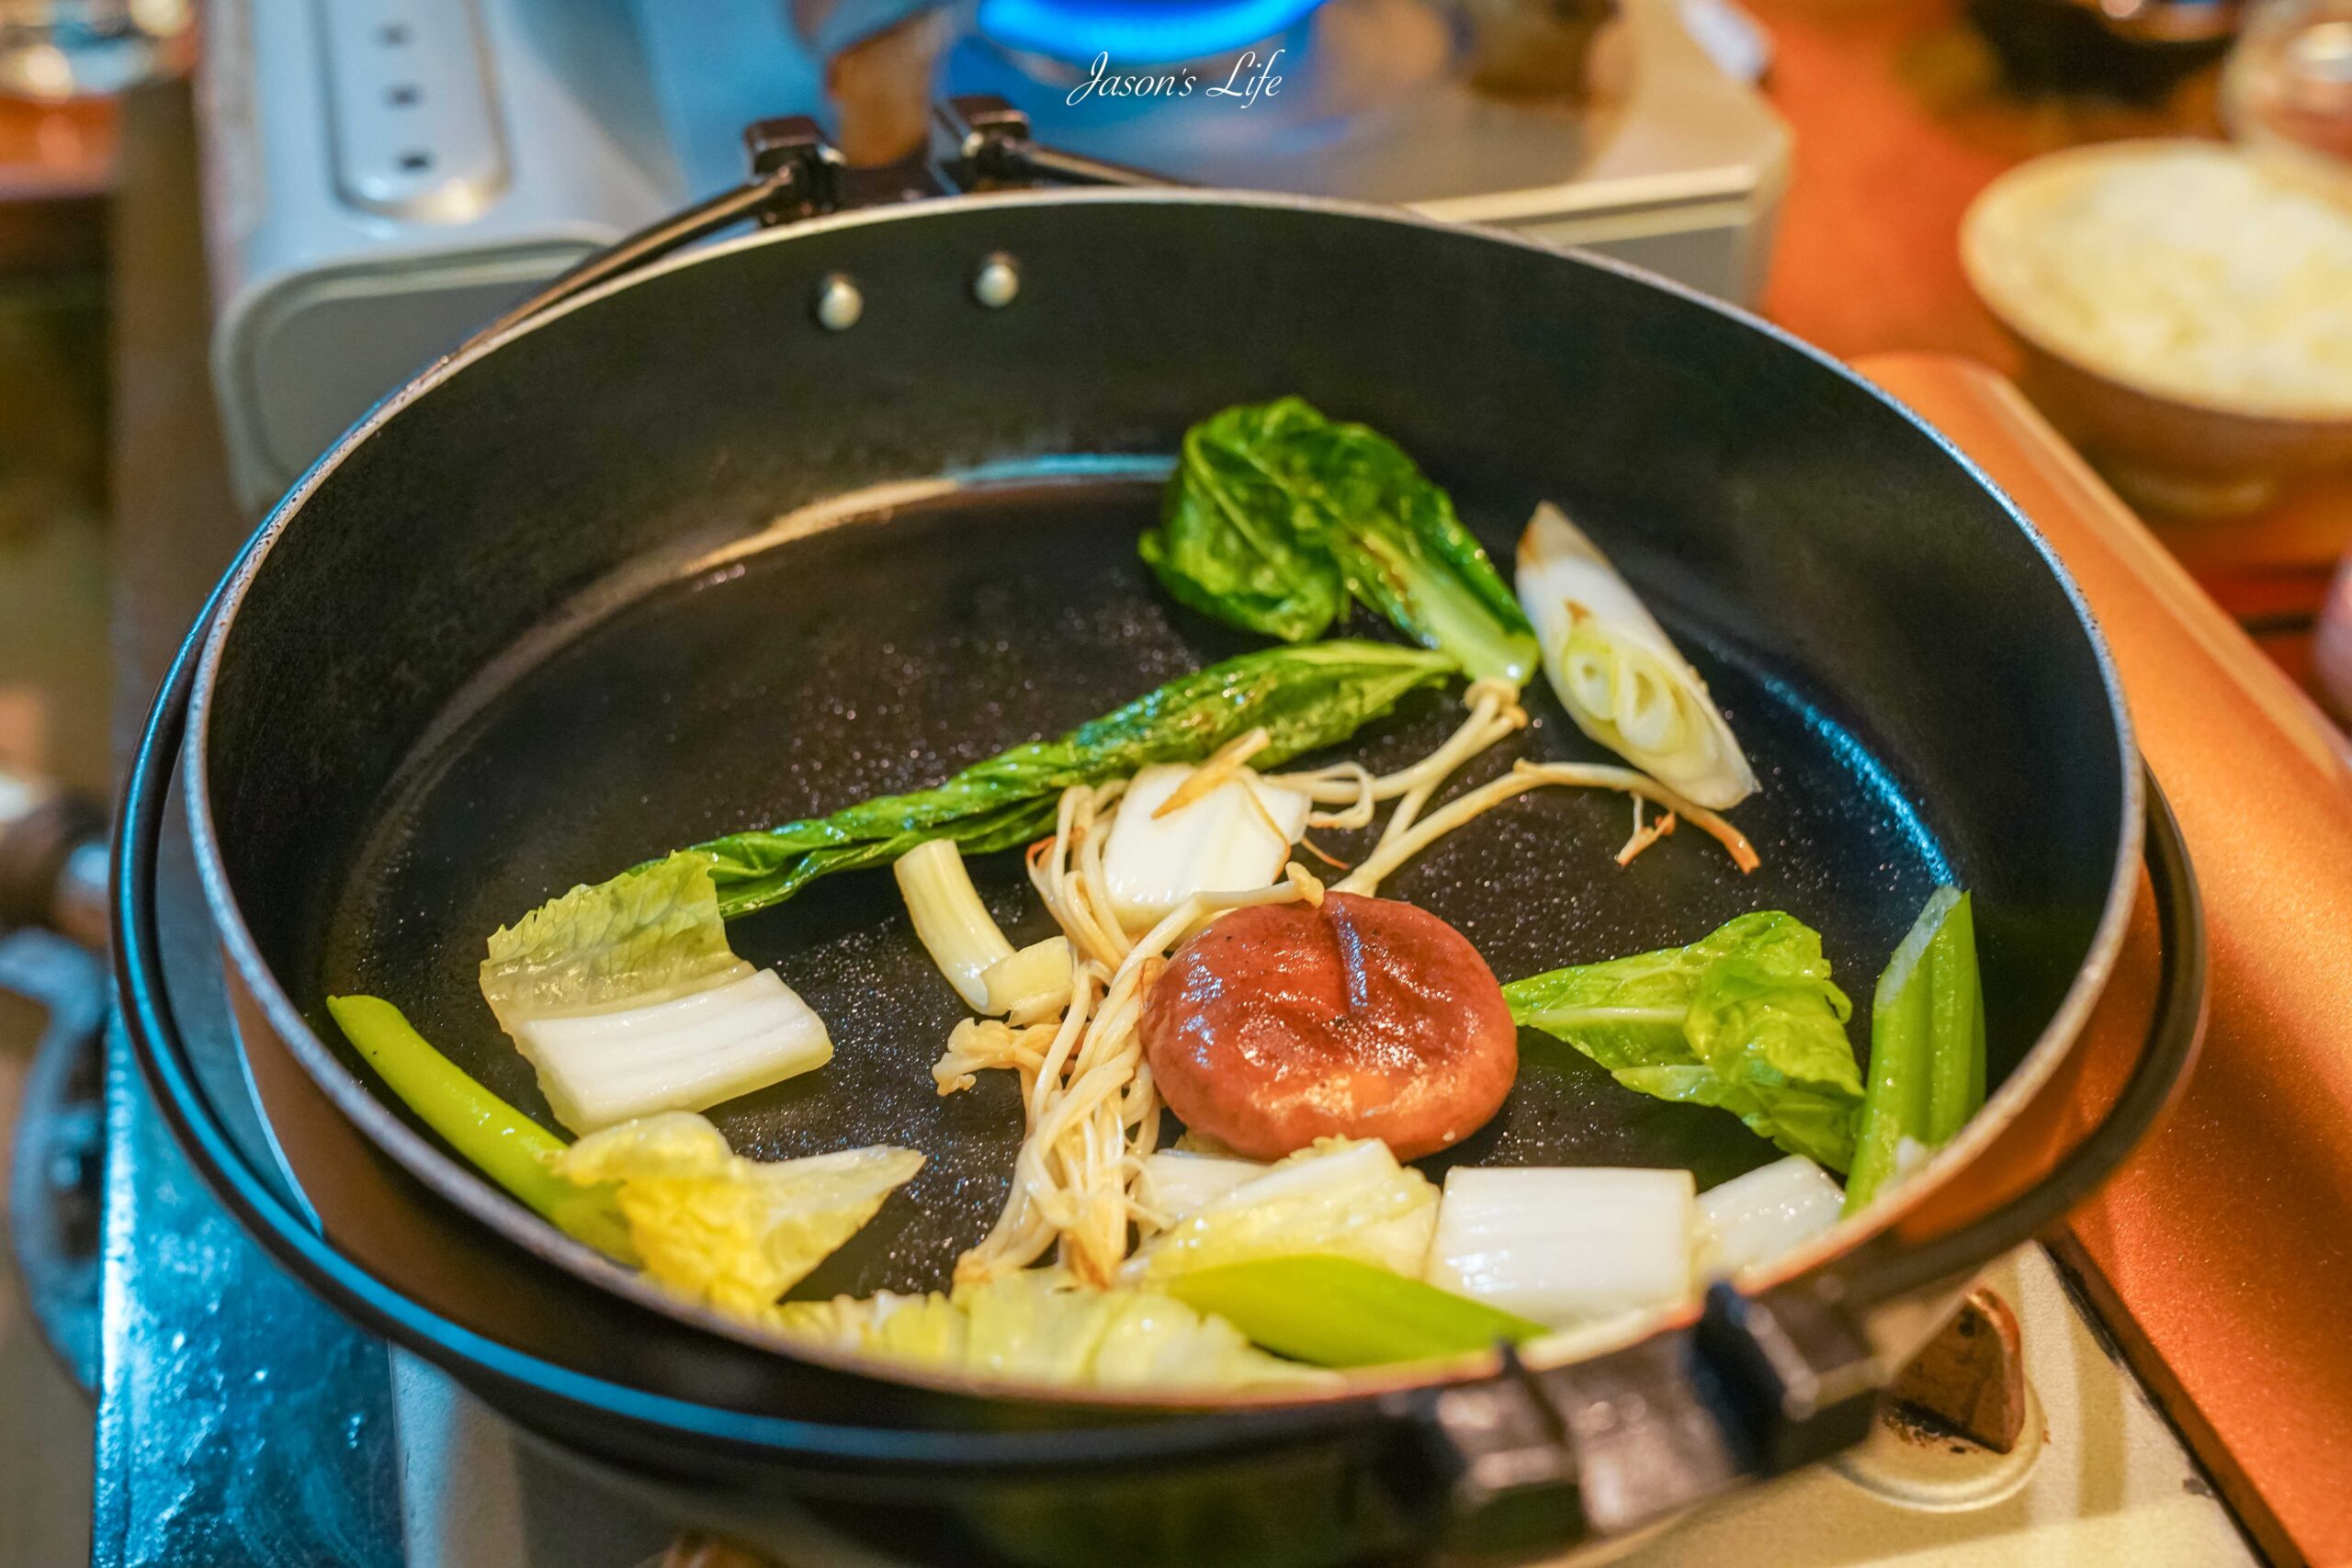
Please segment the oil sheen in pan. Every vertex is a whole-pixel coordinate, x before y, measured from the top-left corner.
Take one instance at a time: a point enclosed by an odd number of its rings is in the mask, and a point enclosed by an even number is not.
[[[899,498],[890,513],[773,531],[762,547],[569,615],[461,705],[402,774],[327,922],[315,994],[358,989],[396,998],[425,1035],[502,1095],[543,1114],[529,1068],[496,1027],[474,984],[485,935],[557,891],[731,829],[807,816],[879,792],[923,786],[1009,744],[1063,731],[1182,672],[1260,644],[1173,604],[1136,558],[1134,538],[1157,514],[1155,483],[1098,476],[933,487]],[[1871,976],[1944,870],[1936,839],[1876,757],[1793,681],[1679,621],[1659,604],[1736,726],[1763,784],[1737,817],[1766,859],[1744,878],[1703,834],[1679,833],[1623,870],[1611,858],[1630,829],[1628,805],[1614,794],[1544,790],[1520,797],[1440,843],[1385,886],[1460,927],[1502,978],[1690,941],[1740,912],[1783,907],[1821,930],[1838,976],[1864,1011]],[[772,1158],[879,1142],[922,1149],[927,1167],[871,1226],[803,1285],[803,1295],[935,1286],[1000,1209],[1022,1122],[1012,1076],[986,1074],[976,1089],[942,1099],[928,1070],[962,1010],[911,934],[890,877],[851,874],[734,925],[737,951],[780,972],[830,1023],[837,1053],[826,1068],[716,1109],[714,1118],[740,1151]],[[1720,1111],[1662,1104],[1623,1089],[1565,1045],[1527,1034],[1520,1079],[1501,1115],[1446,1159],[1690,1167],[1703,1188],[1768,1160],[1775,1152]],[[1376,770],[1423,755],[1457,722],[1458,693],[1420,694],[1348,749]],[[1476,764],[1465,783],[1506,768],[1512,758],[1599,759],[1538,681],[1529,688],[1533,727]],[[975,880],[1016,943],[1052,934],[1013,854],[976,862]],[[1343,859],[1369,846],[1371,831],[1317,837]]]

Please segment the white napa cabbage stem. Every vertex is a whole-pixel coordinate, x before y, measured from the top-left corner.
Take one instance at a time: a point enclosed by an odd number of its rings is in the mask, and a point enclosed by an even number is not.
[[[1555,505],[1539,504],[1519,545],[1516,591],[1536,633],[1547,675],[1568,715],[1589,738],[1617,752],[1685,797],[1709,808],[1727,809],[1756,791],[1756,779],[1734,735],[1699,676],[1642,601],[1600,550]]]
[[[1007,1066],[1021,1077],[1026,1126],[1007,1203],[986,1238],[958,1259],[954,1279],[959,1286],[997,1280],[1026,1268],[1058,1244],[1060,1263],[1084,1282],[1107,1289],[1125,1258],[1142,1160],[1158,1146],[1161,1105],[1143,1053],[1139,1026],[1144,999],[1169,952],[1217,912],[1248,905],[1321,899],[1321,884],[1294,862],[1273,887],[1193,895],[1137,939],[1130,942],[1112,914],[1100,851],[1115,818],[1122,784],[1096,789],[1080,785],[1063,793],[1055,837],[1031,848],[1031,878],[1068,940],[1071,968],[1069,1005],[1059,1021],[1017,1027],[998,1020],[968,1020],[958,1025],[933,1073],[942,1095],[970,1087],[977,1070]]]
[[[1014,957],[1014,950],[985,907],[952,840],[935,839],[920,844],[895,862],[892,869],[920,942],[967,1005],[980,1012],[989,1010],[989,994],[984,976],[993,965]]]

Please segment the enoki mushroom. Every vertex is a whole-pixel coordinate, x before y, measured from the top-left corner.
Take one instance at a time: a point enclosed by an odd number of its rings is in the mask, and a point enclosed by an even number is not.
[[[1679,820],[1674,811],[1668,810],[1653,822],[1645,823],[1645,813],[1648,803],[1643,795],[1632,795],[1633,818],[1632,834],[1614,857],[1616,864],[1626,866],[1660,839],[1672,835]]]
[[[1434,795],[1466,762],[1528,724],[1528,716],[1518,701],[1518,688],[1506,680],[1491,678],[1472,682],[1464,697],[1472,713],[1446,742],[1419,761],[1395,773],[1375,777],[1359,763],[1345,762],[1310,771],[1265,776],[1265,784],[1304,795],[1320,806],[1346,805],[1345,811],[1310,813],[1308,826],[1349,829],[1369,827],[1378,803],[1402,797],[1383,833],[1383,843],[1407,830]]]
[[[1026,864],[1033,886],[1078,954],[1109,970],[1125,959],[1132,944],[1116,918],[1108,897],[1102,858],[1116,801],[1127,785],[1124,780],[1098,787],[1074,786],[1062,793],[1054,836],[1029,846]]]
[[[1642,796],[1694,824],[1722,842],[1742,873],[1754,871],[1761,860],[1746,837],[1718,814],[1692,804],[1647,775],[1629,768],[1608,765],[1521,762],[1506,774],[1463,794],[1400,834],[1387,839],[1346,878],[1336,885],[1336,891],[1370,896],[1376,893],[1380,881],[1443,836],[1513,795],[1545,785],[1611,789]]]
[[[989,1235],[957,1260],[956,1284],[983,1282],[1026,1267],[1057,1245],[1058,1261],[1080,1280],[1107,1288],[1126,1253],[1130,1222],[1137,1217],[1131,1191],[1143,1157],[1158,1146],[1160,1106],[1142,1049],[1139,1024],[1144,998],[1168,953],[1210,915],[1236,907],[1321,898],[1321,884],[1294,862],[1277,886],[1246,892],[1195,895],[1133,942],[1114,919],[1102,875],[1101,845],[1109,834],[1121,785],[1065,791],[1054,838],[1031,849],[1031,876],[1071,946],[1069,1002],[1058,1022],[1017,1026],[993,1020],[960,1023],[933,1072],[943,1095],[970,1086],[976,1070],[1006,1066],[1020,1075],[1026,1127],[1006,1205]]]

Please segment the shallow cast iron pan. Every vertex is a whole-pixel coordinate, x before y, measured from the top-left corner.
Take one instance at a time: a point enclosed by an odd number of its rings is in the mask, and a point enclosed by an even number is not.
[[[2123,941],[2150,805],[2108,659],[2072,588],[2020,517],[1941,441],[1864,383],[1750,320],[1632,271],[1499,236],[1321,202],[1166,190],[994,194],[835,215],[653,261],[751,198],[722,198],[419,377],[325,457],[256,535],[165,684],[125,798],[119,883],[125,1005],[160,1096],[202,1168],[277,1255],[373,1328],[433,1358],[527,1426],[661,1484],[686,1510],[757,1535],[766,1498],[814,1495],[871,1525],[916,1517],[1028,1561],[1181,1560],[1228,1537],[1272,1562],[1485,1544],[1509,1554],[1630,1529],[1858,1438],[1876,1383],[1974,1267],[2054,1218],[2120,1159],[2179,1077],[2201,1017],[2201,942],[2188,866],[2159,810],[2147,846],[2166,961],[2155,1017],[2113,1100],[2072,1107],[2076,1040]],[[1616,869],[1622,802],[1559,792],[1524,798],[1434,850],[1388,887],[1456,922],[1504,976],[1688,940],[1742,909],[1784,906],[1821,929],[1849,988],[1861,993],[1929,887],[1949,877],[1976,893],[1997,1089],[1973,1128],[1896,1201],[1826,1237],[1755,1299],[1719,1289],[1695,1321],[1577,1364],[1456,1368],[1443,1382],[1304,1404],[1188,1412],[869,1376],[853,1362],[782,1355],[547,1230],[417,1133],[324,1023],[325,994],[379,991],[500,1093],[544,1109],[470,982],[482,933],[556,890],[709,834],[927,781],[1015,740],[1057,731],[1246,641],[1170,605],[1133,558],[1181,430],[1217,406],[1291,391],[1395,434],[1501,556],[1535,500],[1557,499],[1607,544],[1698,659],[1757,761],[1764,791],[1738,814],[1767,865],[1745,880],[1697,833]],[[781,970],[833,1026],[835,1063],[714,1114],[738,1149],[771,1157],[884,1140],[924,1149],[924,1174],[804,1292],[920,1288],[983,1230],[1001,1201],[1019,1122],[1008,1083],[941,1100],[926,1070],[956,1014],[879,877],[843,877],[733,928],[739,952]],[[1734,1121],[1626,1094],[1574,1055],[1533,1039],[1510,1107],[1458,1158],[1690,1166],[1705,1186],[1770,1157]],[[180,736],[190,832],[266,1134],[245,1137],[185,1052],[155,942],[155,845]],[[1451,726],[1452,697],[1430,697],[1359,739],[1367,761],[1417,755]],[[983,885],[1018,938],[1042,932],[1008,858]],[[1528,753],[1591,754],[1543,692]],[[973,285],[1009,261],[1017,297]],[[838,331],[844,280],[864,311]]]

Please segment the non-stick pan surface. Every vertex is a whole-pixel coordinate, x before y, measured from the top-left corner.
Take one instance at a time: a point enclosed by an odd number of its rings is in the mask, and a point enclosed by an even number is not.
[[[1013,742],[1060,732],[1177,674],[1258,644],[1170,603],[1136,556],[1136,536],[1157,514],[1157,482],[979,483],[886,517],[853,514],[645,594],[479,695],[409,762],[345,877],[317,966],[320,990],[396,997],[425,1034],[513,1102],[546,1115],[529,1068],[495,1025],[475,983],[484,934],[555,891],[745,823],[786,820],[885,791],[920,786]],[[1422,857],[1385,888],[1457,924],[1503,977],[1685,942],[1750,908],[1788,908],[1817,926],[1841,975],[1868,978],[1947,868],[1931,822],[1868,749],[1769,658],[1682,626],[1757,762],[1764,789],[1738,818],[1768,854],[1764,870],[1743,877],[1713,841],[1694,831],[1661,842],[1627,869],[1611,861],[1631,826],[1624,797],[1598,792],[1541,791],[1511,803]],[[1012,1075],[985,1074],[976,1090],[941,1098],[928,1071],[963,1010],[913,935],[890,877],[844,875],[731,928],[739,953],[780,973],[830,1023],[837,1051],[830,1066],[712,1111],[736,1148],[771,1159],[875,1142],[924,1150],[926,1168],[802,1293],[935,1289],[1002,1205],[1023,1120]],[[1707,1186],[1777,1156],[1722,1111],[1667,1105],[1623,1089],[1572,1050],[1531,1031],[1522,1040],[1524,1069],[1502,1115],[1448,1157],[1477,1163],[1689,1166]],[[1426,694],[1344,750],[1382,771],[1428,752],[1460,718],[1459,691]],[[1506,769],[1511,757],[1604,760],[1541,690],[1532,732],[1481,761],[1479,777]],[[1052,933],[1013,853],[976,867],[994,912],[1018,944]],[[1317,837],[1349,860],[1377,833]],[[1670,571],[1648,584],[1660,604],[1674,603]],[[1498,545],[1517,518],[1487,517]]]
[[[1949,875],[1976,893],[1996,1077],[2063,1051],[2112,961],[2138,840],[2137,777],[2111,671],[2071,591],[2018,516],[1932,434],[1860,382],[1751,322],[1626,271],[1502,238],[1314,203],[1160,193],[998,197],[853,216],[729,245],[593,293],[422,379],[373,417],[288,498],[230,591],[198,683],[187,755],[198,857],[249,1025],[280,1041],[333,1100],[423,1179],[567,1267],[590,1267],[411,1131],[326,1024],[322,998],[345,987],[386,994],[468,1068],[536,1109],[530,1077],[494,1030],[471,979],[486,931],[556,892],[696,838],[936,779],[959,763],[1081,720],[1243,642],[1168,604],[1133,556],[1154,494],[1136,468],[1172,451],[1185,425],[1226,403],[1293,392],[1391,433],[1443,485],[1499,558],[1537,500],[1557,500],[1589,527],[1686,640],[1754,753],[1765,790],[1738,813],[1767,866],[1742,879],[1702,836],[1684,832],[1623,871],[1609,859],[1629,825],[1622,800],[1550,791],[1521,799],[1435,851],[1389,886],[1461,924],[1503,976],[1693,938],[1737,911],[1781,906],[1816,925],[1858,998],[1929,886]],[[831,1022],[840,1050],[828,1069],[720,1110],[738,1146],[774,1156],[889,1138],[924,1149],[931,1168],[809,1291],[933,1283],[1001,1199],[1016,1122],[1008,1082],[940,1100],[927,1071],[956,1014],[877,875],[841,878],[735,928],[744,955],[776,964]],[[1570,1055],[1534,1042],[1506,1116],[1470,1150],[1499,1158],[1686,1164],[1712,1182],[1768,1156],[1731,1119],[1630,1097]],[[1450,698],[1429,697],[1357,744],[1368,761],[1418,754],[1451,725]],[[854,330],[827,332],[809,307],[832,275],[854,277],[867,306]],[[999,254],[1018,262],[1021,297],[1007,310],[975,303],[974,270]],[[1040,931],[1009,857],[982,874],[1018,935]],[[1540,694],[1533,754],[1592,755]],[[910,481],[889,506],[841,503]]]

